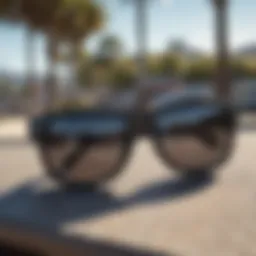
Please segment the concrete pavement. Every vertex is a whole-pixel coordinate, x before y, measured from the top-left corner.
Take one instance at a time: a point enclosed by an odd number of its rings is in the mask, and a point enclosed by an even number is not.
[[[256,212],[256,170],[254,166],[255,162],[256,142],[256,131],[243,131],[238,134],[236,150],[232,158],[221,170],[216,181],[201,188],[188,186],[175,181],[173,172],[165,167],[159,158],[154,154],[148,141],[139,141],[130,162],[126,167],[123,173],[107,186],[107,192],[98,192],[88,195],[84,193],[66,193],[60,190],[53,189],[51,184],[42,176],[43,170],[38,160],[33,146],[27,143],[0,144],[1,193],[0,206],[0,216],[7,216],[46,229],[60,230],[64,234],[86,235],[93,238],[98,238],[130,245],[163,251],[169,255],[194,256],[256,256],[256,224],[255,220]]]
[[[27,133],[27,122],[25,118],[21,117],[15,117],[13,118],[6,118],[2,120],[0,118],[0,140],[3,139],[10,139],[8,138],[15,139],[22,138],[26,137]]]

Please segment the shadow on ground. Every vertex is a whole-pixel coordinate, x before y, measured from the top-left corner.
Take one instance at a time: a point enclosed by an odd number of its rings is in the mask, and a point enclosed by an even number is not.
[[[33,227],[38,230],[46,231],[52,233],[61,233],[62,226],[66,223],[82,220],[85,222],[95,218],[100,218],[110,213],[124,211],[129,208],[143,205],[175,200],[182,197],[188,196],[201,191],[213,183],[213,179],[206,179],[198,181],[184,180],[185,179],[164,180],[152,183],[145,186],[125,197],[118,197],[103,188],[92,192],[84,191],[80,188],[75,190],[51,189],[43,190],[37,189],[45,182],[41,179],[36,179],[22,184],[18,187],[6,192],[0,196],[0,219],[4,224],[8,222],[13,223],[21,223],[27,227]],[[93,255],[112,255],[147,256],[176,255],[176,254],[153,252],[144,252],[144,250],[120,247],[116,248],[116,246],[107,242],[102,245],[96,243],[96,247],[101,248],[104,253],[98,254],[94,253]],[[28,141],[15,139],[11,140],[0,140],[0,146],[4,148],[29,145]],[[112,253],[105,254],[108,249]]]
[[[101,189],[91,192],[87,192],[80,190],[65,190],[59,189],[42,191],[38,190],[40,180],[30,181],[11,191],[9,191],[2,195],[0,199],[0,217],[8,216],[8,218],[20,220],[27,223],[35,223],[40,227],[51,230],[58,230],[62,225],[66,223],[80,220],[87,221],[93,218],[99,218],[112,212],[122,211],[130,207],[146,204],[152,204],[158,202],[172,200],[198,192],[207,187],[213,182],[211,178],[198,181],[184,180],[180,179],[159,181],[159,182],[150,184],[142,188],[130,195],[125,197],[119,198],[105,190]]]

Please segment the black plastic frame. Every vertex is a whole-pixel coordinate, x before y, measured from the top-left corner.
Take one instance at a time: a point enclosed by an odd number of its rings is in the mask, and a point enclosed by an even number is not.
[[[236,124],[235,111],[232,107],[220,102],[215,101],[198,97],[185,101],[181,99],[170,103],[154,111],[150,111],[146,109],[146,104],[143,104],[144,107],[137,107],[135,112],[127,112],[115,110],[84,110],[52,113],[43,115],[32,120],[30,128],[31,139],[36,142],[40,149],[40,150],[44,150],[44,146],[57,140],[67,139],[68,135],[64,135],[56,136],[56,134],[52,134],[49,128],[58,118],[70,118],[70,120],[79,118],[82,119],[86,119],[87,117],[108,118],[116,117],[122,119],[127,122],[127,126],[122,131],[120,135],[120,139],[122,142],[121,155],[115,168],[107,173],[107,175],[101,177],[97,184],[105,182],[119,173],[129,158],[133,146],[136,140],[141,137],[147,137],[153,140],[153,144],[158,154],[169,167],[173,167],[181,173],[185,173],[188,170],[180,170],[173,160],[165,153],[158,139],[165,135],[158,127],[155,122],[157,115],[163,112],[174,112],[184,107],[188,108],[195,104],[212,105],[218,109],[218,114],[221,114],[222,118],[229,118],[229,124],[230,136],[234,136]],[[54,175],[48,170],[47,174],[60,183],[67,185],[70,185],[68,179],[65,178],[65,173],[61,172]],[[103,138],[96,135],[85,134],[78,135],[78,140],[82,140],[89,137],[92,143],[97,143],[97,140],[101,140]],[[213,166],[209,166],[209,172],[214,168],[218,167],[219,164],[225,161],[229,154],[226,156]],[[94,186],[96,184],[83,184],[80,185]],[[232,152],[233,148],[229,150]],[[73,135],[68,138],[72,138]]]

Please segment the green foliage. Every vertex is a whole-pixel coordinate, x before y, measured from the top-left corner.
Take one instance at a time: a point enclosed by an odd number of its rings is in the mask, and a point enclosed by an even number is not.
[[[182,62],[181,58],[177,55],[173,54],[169,54],[165,56],[164,56],[161,62],[160,63],[160,74],[166,76],[172,76],[177,75],[182,73],[183,65],[182,67]]]
[[[186,76],[185,76],[187,81],[197,82],[198,81],[204,81],[212,79],[214,75],[214,61],[211,59],[205,58],[190,62],[187,70]]]
[[[20,0],[20,4],[19,9],[21,17],[21,20],[26,22],[27,24],[35,29],[45,32],[52,28],[57,15],[58,11],[61,7],[63,4],[63,0],[50,0],[52,1],[39,0],[33,1],[35,0]]]
[[[163,57],[159,55],[152,55],[148,56],[147,65],[149,74],[155,76],[174,76],[179,75],[184,78],[188,82],[201,82],[208,81],[214,78],[215,68],[215,59],[207,57],[194,60],[187,60],[185,61],[173,54],[168,54],[167,56]],[[80,79],[86,82],[87,85],[92,84],[96,85],[93,75],[97,77],[101,73],[105,73],[105,76],[98,80],[98,82],[107,86],[112,86],[116,88],[124,88],[132,86],[136,78],[137,69],[135,60],[131,58],[127,58],[121,60],[113,65],[109,61],[103,60],[98,60],[90,63],[89,67],[85,68],[85,64],[80,71]],[[237,79],[246,78],[256,78],[256,61],[250,60],[244,60],[234,59],[231,63],[233,78]]]
[[[92,100],[86,99],[80,100],[82,99],[71,99],[73,100],[68,100],[61,102],[60,102],[53,107],[52,111],[66,111],[66,112],[70,111],[74,111],[84,109],[89,109],[94,107],[95,106],[95,102]]]
[[[114,88],[123,89],[129,88],[133,86],[136,80],[136,71],[126,66],[119,66],[119,67],[115,69],[112,73],[110,85],[111,84]]]
[[[11,86],[8,84],[6,84],[0,83],[0,99],[3,99],[7,97],[12,93]]]
[[[62,0],[62,5],[59,9],[56,16],[53,24],[57,34],[61,36],[63,40],[74,41],[81,40],[87,37],[88,35],[97,30],[104,24],[104,14],[102,8],[92,0]]]
[[[113,61],[108,59],[96,58],[87,58],[81,65],[79,69],[78,75],[79,79],[79,84],[83,87],[101,86],[105,86],[117,88],[126,88],[131,86],[134,84],[136,77],[136,67],[131,59],[123,59],[119,61]]]
[[[67,111],[74,110],[78,110],[84,108],[84,105],[80,102],[78,101],[74,101],[74,100],[72,101],[64,102],[59,104],[56,106],[56,110]]]
[[[33,29],[45,33],[48,39],[48,56],[54,63],[59,60],[59,51],[60,45],[65,43],[69,46],[67,51],[62,56],[62,61],[71,62],[76,65],[79,84],[85,87],[102,85],[111,86],[118,88],[126,88],[133,85],[137,75],[136,62],[133,58],[123,58],[123,43],[115,36],[111,35],[104,37],[100,45],[97,57],[91,57],[88,53],[84,55],[83,46],[83,40],[103,26],[106,16],[99,2],[91,0],[16,0],[0,0],[0,19],[10,21],[15,20],[26,24]],[[193,82],[209,80],[213,78],[215,63],[212,58],[185,59],[182,55],[186,46],[182,41],[176,41],[169,46],[163,56],[150,54],[147,59],[147,67],[150,75],[157,76],[180,76],[186,78],[187,82]],[[256,78],[256,57],[245,58],[234,58],[231,63],[233,78],[237,79],[244,78]],[[5,87],[0,87],[0,92],[5,93],[8,91]],[[16,6],[14,3],[20,3]]]
[[[237,79],[252,78],[256,79],[256,58],[254,61],[249,59],[240,59],[236,58],[232,63],[232,73],[233,77]]]
[[[13,83],[12,82],[7,76],[1,75],[0,78],[0,96],[3,97],[10,95],[14,92],[15,92],[15,88]]]
[[[247,75],[248,72],[247,71],[246,67],[242,61],[237,59],[232,62],[232,74],[234,78],[242,78]]]
[[[8,15],[9,12],[11,7],[11,1],[9,0],[0,0],[0,16],[2,17]]]
[[[82,63],[84,64],[80,65],[78,72],[78,79],[80,86],[85,87],[89,87],[93,86],[94,82],[94,72],[95,68],[90,64],[92,63]]]
[[[105,37],[104,37],[102,41],[100,43],[97,55],[102,58],[107,59],[112,62],[118,60],[122,57],[123,51],[123,45],[120,39],[117,37],[113,35],[109,35]]]

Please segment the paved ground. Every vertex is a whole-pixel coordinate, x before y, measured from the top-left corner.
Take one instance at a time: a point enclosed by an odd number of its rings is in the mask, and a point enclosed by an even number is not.
[[[33,146],[22,142],[9,144],[3,141],[0,147],[1,190],[0,207],[0,215],[5,215],[37,225],[46,229],[58,229],[64,233],[85,235],[136,246],[140,246],[165,251],[167,255],[196,256],[204,255],[214,256],[218,255],[233,256],[256,256],[256,224],[255,220],[256,212],[255,200],[256,196],[256,170],[254,166],[256,147],[256,132],[245,130],[238,134],[236,150],[231,160],[222,168],[216,181],[203,188],[196,188],[176,182],[170,170],[166,169],[151,149],[148,141],[140,141],[137,145],[130,163],[122,174],[114,181],[108,185],[107,192],[98,192],[90,195],[80,192],[68,194],[62,191],[48,188],[49,183],[42,175],[42,170],[36,157],[36,153]]]
[[[25,135],[26,137],[27,131],[27,123],[25,118],[20,117],[17,117],[13,118],[8,118],[0,119],[0,139],[15,138],[24,138]]]

